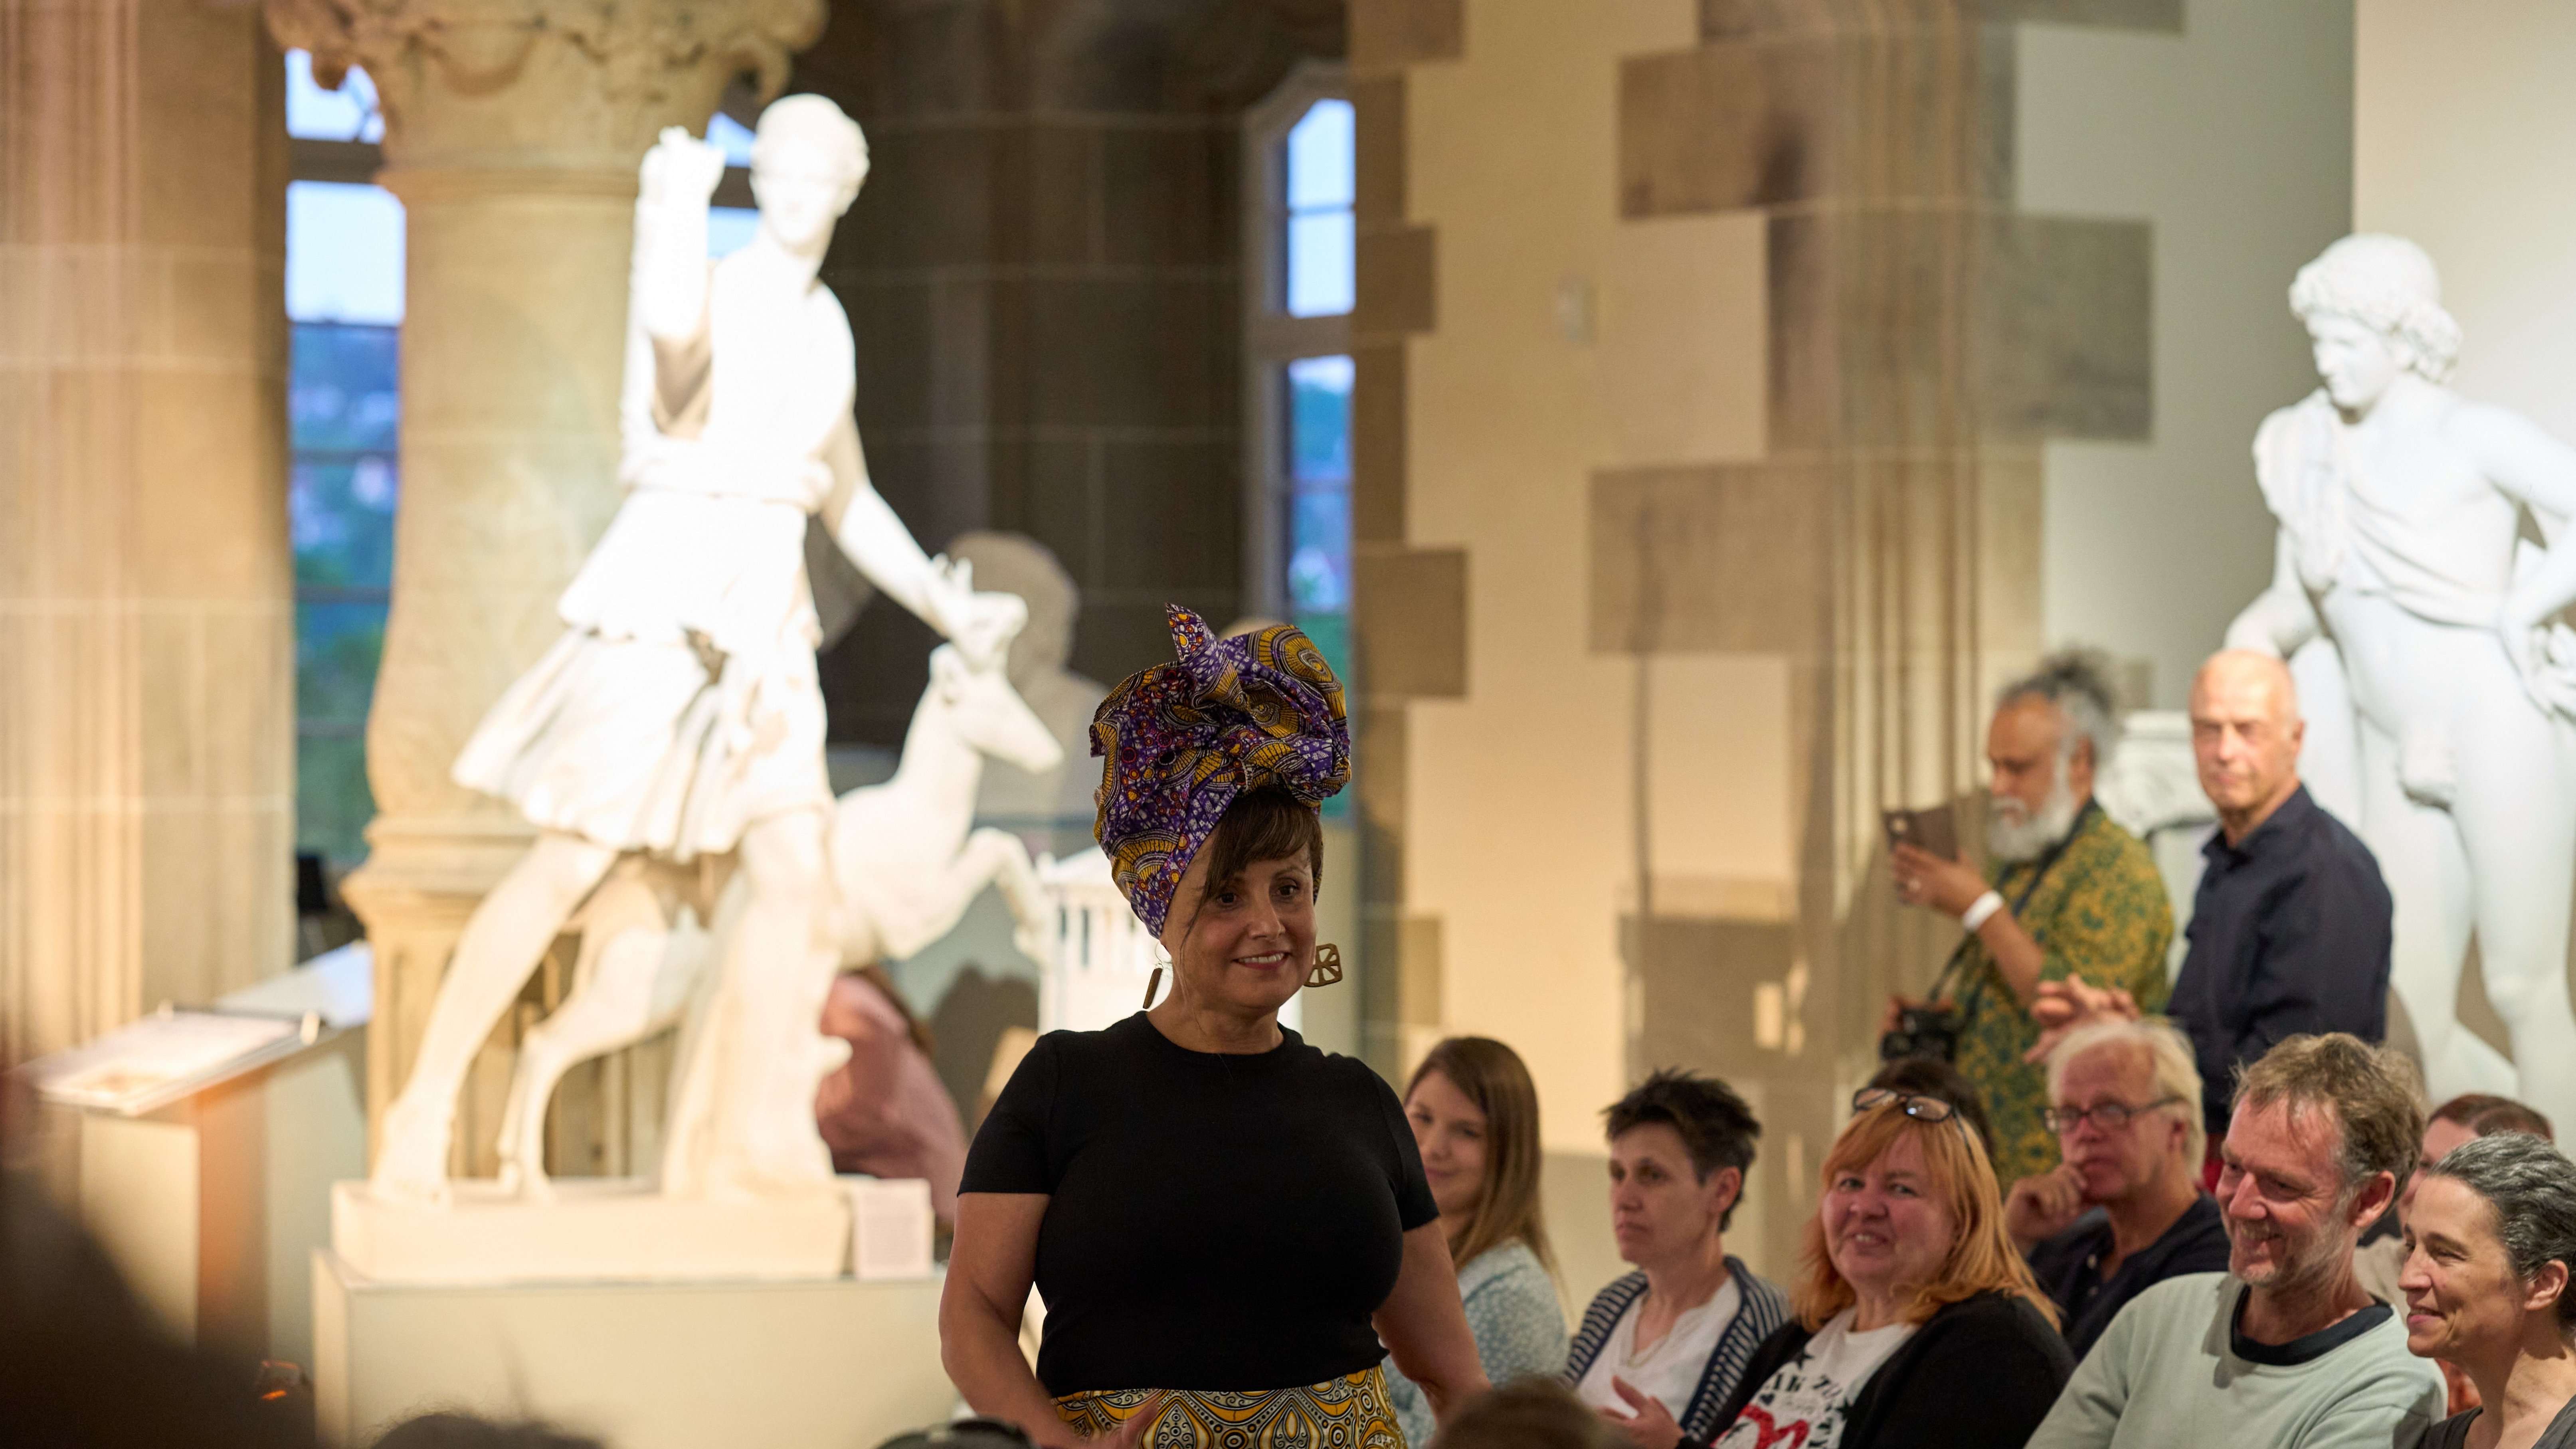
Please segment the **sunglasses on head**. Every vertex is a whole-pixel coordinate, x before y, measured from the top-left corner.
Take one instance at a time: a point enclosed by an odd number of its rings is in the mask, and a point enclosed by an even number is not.
[[[1905,1116],[1926,1123],[1950,1122],[1956,1124],[1964,1139],[1969,1135],[1968,1125],[1953,1103],[1939,1097],[1870,1086],[1857,1091],[1850,1101],[1855,1116],[1893,1102]]]

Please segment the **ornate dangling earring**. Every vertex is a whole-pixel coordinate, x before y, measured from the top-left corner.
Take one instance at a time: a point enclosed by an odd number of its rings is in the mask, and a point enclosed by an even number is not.
[[[1308,987],[1328,986],[1340,982],[1345,976],[1337,945],[1323,944],[1317,948],[1313,966],[1304,983]]]

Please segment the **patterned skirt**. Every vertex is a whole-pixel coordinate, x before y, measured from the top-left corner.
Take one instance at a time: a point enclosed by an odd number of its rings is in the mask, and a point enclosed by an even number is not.
[[[1409,1449],[1395,1418],[1382,1367],[1372,1368],[1314,1385],[1244,1393],[1176,1390],[1165,1393],[1158,1421],[1142,1442],[1154,1449]],[[1106,1437],[1139,1409],[1149,1389],[1086,1391],[1053,1400],[1060,1420],[1088,1439]]]

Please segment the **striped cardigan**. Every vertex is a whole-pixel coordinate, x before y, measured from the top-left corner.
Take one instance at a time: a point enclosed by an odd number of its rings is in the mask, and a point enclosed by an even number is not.
[[[1754,1274],[1734,1255],[1725,1258],[1731,1279],[1738,1287],[1743,1301],[1734,1320],[1722,1334],[1684,1411],[1676,1416],[1685,1439],[1708,1443],[1723,1426],[1716,1422],[1721,1409],[1729,1403],[1755,1350],[1790,1317],[1788,1301],[1778,1288]],[[1569,1387],[1577,1387],[1605,1347],[1616,1325],[1647,1292],[1646,1274],[1636,1270],[1610,1283],[1594,1297],[1572,1342],[1562,1380]]]

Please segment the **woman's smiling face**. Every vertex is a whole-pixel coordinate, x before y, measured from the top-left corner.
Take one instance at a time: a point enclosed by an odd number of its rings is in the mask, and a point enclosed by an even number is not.
[[[1181,986],[1199,1003],[1222,1010],[1251,1013],[1278,1011],[1302,986],[1315,956],[1314,880],[1309,861],[1304,855],[1250,863],[1237,880],[1210,888],[1207,881],[1209,850],[1201,849],[1182,878],[1165,921],[1162,943],[1176,964]]]
[[[1887,1299],[1905,1288],[1935,1281],[1949,1254],[1957,1226],[1947,1205],[1934,1196],[1917,1129],[1902,1132],[1870,1163],[1842,1170],[1828,1183],[1820,1211],[1828,1254],[1835,1268],[1864,1299]]]
[[[2410,1353],[2468,1364],[2510,1358],[2523,1336],[2526,1292],[2496,1231],[2495,1209],[2484,1197],[2457,1180],[2433,1175],[2422,1180],[2404,1220],[2408,1253],[2400,1276]]]

